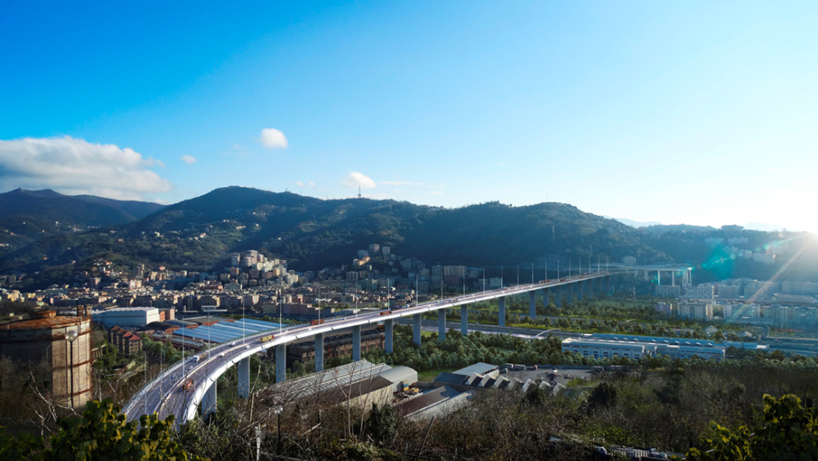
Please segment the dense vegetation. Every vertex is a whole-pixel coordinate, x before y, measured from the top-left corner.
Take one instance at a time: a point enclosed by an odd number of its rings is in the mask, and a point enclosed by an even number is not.
[[[53,434],[46,445],[43,438],[22,434],[13,437],[0,427],[0,458],[11,461],[34,460],[52,461],[67,460],[131,460],[180,461],[200,458],[188,454],[184,447],[177,442],[173,425],[173,416],[169,416],[166,420],[159,420],[156,415],[143,415],[139,421],[127,422],[124,414],[120,414],[120,408],[109,401],[91,401],[81,416],[62,418],[58,421],[59,430]]]

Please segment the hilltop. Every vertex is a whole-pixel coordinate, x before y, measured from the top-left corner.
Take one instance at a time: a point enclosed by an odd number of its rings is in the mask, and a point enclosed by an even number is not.
[[[434,263],[471,265],[481,267],[535,263],[541,268],[546,258],[550,264],[599,258],[617,262],[626,256],[635,256],[641,264],[680,262],[692,265],[706,263],[722,250],[751,252],[779,235],[729,226],[719,229],[690,226],[653,226],[637,229],[617,221],[581,211],[572,205],[551,202],[518,207],[492,202],[452,209],[427,206],[398,201],[360,198],[323,200],[287,192],[280,193],[235,186],[216,189],[202,196],[167,206],[134,220],[134,212],[151,212],[151,207],[107,206],[112,220],[115,215],[127,222],[81,233],[48,235],[0,258],[1,271],[33,271],[60,268],[65,273],[93,258],[104,258],[126,265],[135,263],[201,270],[223,266],[231,252],[253,249],[288,260],[291,269],[308,270],[351,263],[358,250],[374,243],[391,247],[394,253]],[[777,266],[765,266],[750,259],[734,261],[730,261],[730,273],[765,276]],[[37,200],[63,200],[63,196],[37,192]],[[94,206],[106,206],[103,199],[82,202]],[[714,276],[718,273],[702,266]]]

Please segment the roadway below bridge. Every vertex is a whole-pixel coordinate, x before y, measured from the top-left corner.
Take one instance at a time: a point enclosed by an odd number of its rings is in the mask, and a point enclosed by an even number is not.
[[[582,333],[571,332],[554,329],[544,329],[504,326],[482,324],[476,323],[468,323],[469,332],[479,332],[489,334],[506,334],[526,338],[541,338],[545,339],[550,334],[561,338],[576,337],[581,337]],[[439,327],[437,320],[421,320],[421,328],[425,331],[437,331]],[[446,322],[446,328],[450,330],[456,330],[462,326],[459,322]],[[396,322],[403,325],[412,325],[411,320],[401,319]]]
[[[422,314],[438,310],[438,331],[442,340],[450,325],[446,320],[446,309],[461,308],[461,321],[453,326],[460,326],[462,334],[467,334],[470,328],[505,328],[506,310],[505,297],[529,293],[531,316],[535,315],[536,296],[539,291],[546,301],[554,293],[556,305],[561,305],[564,296],[568,302],[596,293],[609,293],[611,272],[593,272],[563,278],[463,295],[341,318],[330,318],[315,324],[293,326],[256,334],[230,343],[218,345],[176,363],[143,388],[128,402],[123,410],[129,420],[138,420],[139,416],[156,412],[162,419],[173,414],[178,425],[196,417],[200,411],[205,414],[215,410],[217,403],[217,379],[231,367],[238,366],[239,397],[250,397],[250,356],[275,350],[276,382],[283,382],[286,378],[286,344],[314,337],[316,356],[316,371],[323,370],[324,335],[336,335],[341,331],[352,330],[353,360],[361,360],[361,326],[383,324],[385,336],[385,351],[392,353],[394,321],[406,317],[412,317],[414,343],[421,345]],[[468,324],[468,306],[473,303],[498,300],[498,326]]]

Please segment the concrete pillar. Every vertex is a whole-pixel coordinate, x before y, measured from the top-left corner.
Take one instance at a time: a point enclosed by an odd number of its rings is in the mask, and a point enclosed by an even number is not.
[[[585,282],[584,280],[577,282],[577,295],[576,297],[578,302],[582,301],[582,300],[584,296],[584,290]]]
[[[276,360],[275,358],[276,366],[276,383],[283,383],[286,379],[286,344],[278,344],[276,347]]]
[[[606,296],[610,296],[611,294],[611,276],[609,275],[605,277],[605,290]]]
[[[499,300],[499,312],[498,325],[501,326],[505,326],[506,317],[505,306],[505,297],[500,297]]]
[[[562,306],[563,296],[563,286],[561,285],[555,287],[555,306],[559,308]]]
[[[384,321],[385,343],[385,352],[389,354],[393,352],[393,319],[389,319]]]
[[[570,304],[574,302],[573,291],[574,293],[574,286],[573,288],[574,283],[570,283],[570,284],[564,286],[567,288],[567,302]]]
[[[588,295],[589,297],[593,297],[595,293],[595,279],[589,279],[588,282]]]
[[[421,346],[421,314],[413,314],[413,332],[414,342],[417,346]]]
[[[468,305],[461,305],[461,334],[464,336],[468,335]]]
[[[550,303],[550,289],[546,287],[543,291],[543,305],[545,309]]]
[[[530,291],[529,294],[530,297],[529,302],[529,317],[534,318],[536,317],[536,292],[534,291]]]
[[[217,409],[217,383],[215,379],[205,393],[202,400],[201,407],[203,416],[206,416],[216,411]]]
[[[657,285],[661,285],[661,271],[657,270]]]
[[[439,309],[438,312],[438,341],[445,341],[446,331],[446,309]]]
[[[675,286],[675,272],[673,271],[671,271],[671,286]]]
[[[242,398],[248,398],[250,395],[250,358],[248,357],[239,361],[238,366],[238,395]]]
[[[324,370],[324,333],[315,335],[315,371],[319,372]]]
[[[353,361],[361,361],[361,325],[351,327],[352,329],[353,354]]]

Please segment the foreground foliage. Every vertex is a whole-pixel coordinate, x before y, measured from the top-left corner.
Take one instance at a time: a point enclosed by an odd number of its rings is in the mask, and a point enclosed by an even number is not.
[[[141,460],[148,461],[201,459],[197,457],[189,457],[185,450],[174,438],[173,415],[162,421],[155,414],[142,416],[139,423],[127,422],[119,407],[107,400],[89,402],[83,416],[61,419],[58,423],[60,430],[51,437],[47,448],[43,439],[25,434],[11,436],[4,430],[0,431],[0,460],[41,460],[46,461],[69,460]]]
[[[687,459],[691,461],[766,460],[818,460],[818,410],[813,407],[804,409],[799,398],[793,395],[786,395],[778,399],[766,394],[764,400],[763,419],[752,426],[742,425],[735,430],[731,430],[713,422],[713,435],[705,439],[702,448],[692,448],[688,453]]]

